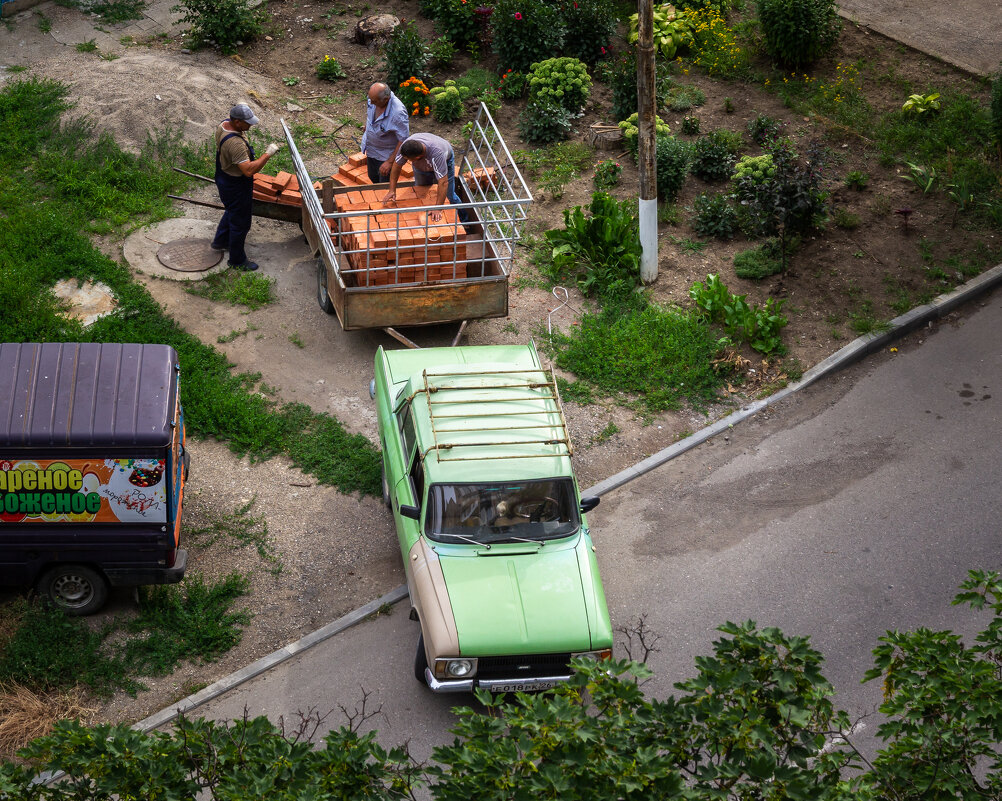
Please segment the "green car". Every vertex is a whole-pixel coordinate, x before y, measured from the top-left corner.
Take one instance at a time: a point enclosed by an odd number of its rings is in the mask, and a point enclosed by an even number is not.
[[[422,626],[415,661],[415,676],[436,692],[469,691],[477,687],[497,692],[547,689],[570,677],[572,656],[612,657],[613,634],[585,512],[597,506],[598,498],[581,499],[571,466],[571,446],[553,374],[544,370],[533,345],[436,348],[377,352],[371,393],[376,401],[383,460],[383,495],[394,517],[407,578],[412,617]]]

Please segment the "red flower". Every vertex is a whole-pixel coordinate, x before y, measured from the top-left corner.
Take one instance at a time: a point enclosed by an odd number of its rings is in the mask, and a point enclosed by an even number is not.
[[[516,20],[521,20],[522,18],[522,14],[519,12],[515,12],[515,14],[514,16]]]
[[[578,3],[574,1],[573,6],[576,10],[578,7]]]

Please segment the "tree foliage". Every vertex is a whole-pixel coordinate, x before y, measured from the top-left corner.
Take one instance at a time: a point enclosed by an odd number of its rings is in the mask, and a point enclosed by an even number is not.
[[[461,708],[452,743],[435,749],[430,766],[416,765],[404,747],[386,750],[360,728],[376,713],[354,710],[345,726],[326,735],[320,748],[311,743],[324,718],[307,714],[291,734],[262,717],[225,724],[182,718],[173,732],[141,734],[126,727],[65,722],[20,752],[26,763],[0,765],[0,799],[82,801],[97,798],[191,799],[375,799],[379,801],[412,798],[421,784],[435,801],[506,801],[634,799],[841,801],[879,799],[998,799],[1002,793],[1002,675],[1002,581],[996,572],[971,571],[954,602],[994,613],[990,622],[970,646],[949,631],[888,632],[874,651],[875,665],[864,678],[884,682],[878,754],[868,757],[853,745],[851,720],[833,704],[833,687],[822,675],[823,657],[806,639],[748,623],[725,623],[710,655],[697,658],[693,678],[675,685],[677,693],[663,700],[646,697],[642,686],[651,673],[643,663],[627,660],[598,663],[578,658],[571,681],[550,692],[506,698],[478,690],[479,709]],[[32,777],[44,770],[64,770],[67,778],[53,785],[31,784]]]

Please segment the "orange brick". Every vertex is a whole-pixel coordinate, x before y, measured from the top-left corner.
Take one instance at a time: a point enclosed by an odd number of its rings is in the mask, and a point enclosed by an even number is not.
[[[302,200],[302,196],[299,191],[287,189],[281,193],[280,200],[286,201],[292,203],[301,204]]]
[[[353,167],[365,166],[367,162],[367,158],[364,153],[360,152],[359,153],[355,153],[348,156],[348,164]]]
[[[292,174],[281,170],[275,177],[273,181],[274,185],[283,189],[287,186],[294,177]]]

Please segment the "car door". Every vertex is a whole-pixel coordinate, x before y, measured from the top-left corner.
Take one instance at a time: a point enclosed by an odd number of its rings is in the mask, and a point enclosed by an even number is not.
[[[391,505],[394,517],[401,550],[405,557],[420,535],[420,522],[399,513],[401,505],[421,507],[423,517],[425,483],[423,466],[412,419],[410,402],[405,402],[398,409],[395,416],[398,427],[401,459],[399,463],[402,469],[390,478]]]

